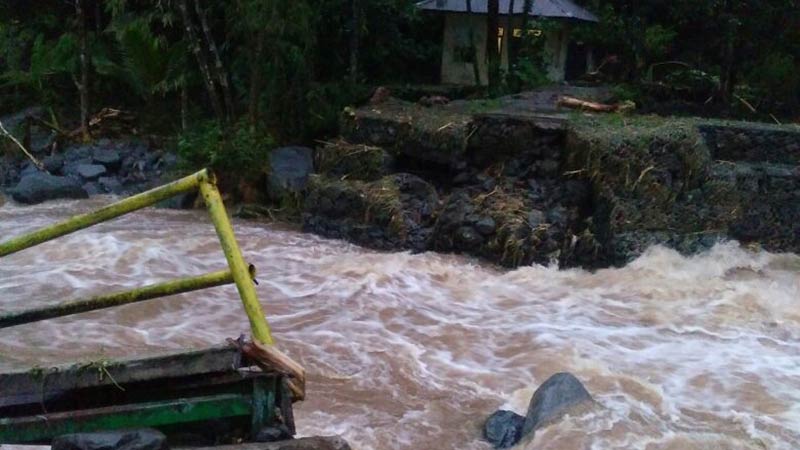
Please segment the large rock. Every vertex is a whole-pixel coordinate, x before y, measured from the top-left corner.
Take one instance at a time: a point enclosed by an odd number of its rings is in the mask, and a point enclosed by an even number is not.
[[[52,440],[52,450],[165,450],[169,448],[164,434],[156,430],[148,429],[140,430],[118,431],[91,433],[83,433],[60,436]]]
[[[553,423],[570,413],[579,411],[594,404],[592,397],[577,378],[568,373],[559,373],[552,376],[537,389],[532,398],[525,418],[511,411],[500,410],[491,415],[484,424],[484,436],[495,448],[500,449],[512,447],[525,437],[531,434],[536,430]]]
[[[484,435],[485,439],[498,449],[510,448],[522,439],[522,430],[525,420],[525,418],[511,411],[499,410],[492,414],[487,420],[484,426]]]
[[[290,194],[296,194],[305,190],[310,174],[314,171],[313,150],[306,147],[284,147],[275,149],[270,153],[269,160],[270,172],[268,182],[268,194],[275,199],[280,199]]]
[[[28,204],[34,204],[49,200],[65,198],[78,199],[89,197],[86,191],[75,181],[69,178],[50,175],[42,172],[38,172],[24,176],[12,191],[12,198],[18,202]]]
[[[280,424],[277,426],[271,426],[263,428],[257,432],[254,441],[263,443],[283,441],[292,438],[292,432],[285,424]]]
[[[118,151],[111,149],[104,148],[102,149],[96,149],[93,153],[93,162],[97,164],[102,165],[110,171],[114,171],[120,168],[122,160],[120,155]]]
[[[0,156],[0,186],[11,186],[17,183],[20,178],[18,162],[7,155],[4,157]]]
[[[98,181],[99,184],[103,189],[106,193],[118,195],[123,193],[124,189],[122,184],[117,177],[100,177]]]
[[[582,384],[574,375],[567,373],[559,373],[552,376],[539,387],[534,394],[529,405],[522,431],[524,436],[537,429],[552,423],[578,408],[592,404],[594,400]]]
[[[38,167],[33,164],[29,162],[25,162],[21,168],[20,175],[22,177],[36,173],[40,171]]]
[[[100,176],[105,175],[107,171],[105,166],[101,165],[91,164],[81,164],[77,166],[77,174],[83,178],[87,180],[97,180]]]
[[[52,174],[58,174],[60,173],[65,161],[63,156],[59,155],[52,155],[47,157],[42,161],[44,166],[45,170]]]

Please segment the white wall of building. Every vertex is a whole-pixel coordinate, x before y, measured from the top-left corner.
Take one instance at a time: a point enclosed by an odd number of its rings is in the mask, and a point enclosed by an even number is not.
[[[445,84],[468,85],[488,85],[488,71],[486,61],[486,23],[487,17],[483,15],[449,13],[445,17],[441,71],[441,82]],[[546,32],[542,38],[546,40],[544,47],[548,77],[553,81],[559,82],[564,80],[564,76],[569,39],[569,29],[565,26],[558,29]],[[515,28],[522,28],[522,18],[500,17],[499,26],[503,28],[504,35],[501,52],[501,68],[508,71],[508,38]],[[477,83],[475,67],[473,61],[477,61]]]

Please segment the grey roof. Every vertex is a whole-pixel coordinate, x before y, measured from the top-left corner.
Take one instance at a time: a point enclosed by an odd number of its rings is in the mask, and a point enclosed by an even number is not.
[[[595,22],[599,21],[596,16],[582,7],[577,5],[570,0],[533,0],[530,16],[573,19]],[[425,0],[417,3],[418,8],[426,10],[445,12],[454,12],[467,13],[467,0]],[[472,13],[487,14],[487,0],[471,0]],[[509,15],[510,0],[499,0],[500,10],[500,15]],[[524,6],[524,0],[514,0],[513,14],[523,14]]]

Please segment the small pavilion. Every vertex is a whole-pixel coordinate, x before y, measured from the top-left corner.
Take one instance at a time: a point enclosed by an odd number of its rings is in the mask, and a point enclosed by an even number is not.
[[[544,56],[548,79],[555,82],[579,76],[593,69],[593,61],[591,49],[571,40],[570,35],[573,25],[580,22],[598,22],[597,16],[569,0],[532,0],[529,14],[532,19],[543,18],[551,19],[558,25],[554,27],[548,26],[546,31],[535,28],[524,30],[525,0],[500,0],[498,43],[501,56],[501,69],[509,70],[509,40],[522,38],[524,32],[543,40]],[[422,10],[444,15],[445,20],[441,69],[441,82],[445,84],[466,85],[486,85],[488,81],[488,70],[486,62],[487,0],[424,0],[416,4]]]

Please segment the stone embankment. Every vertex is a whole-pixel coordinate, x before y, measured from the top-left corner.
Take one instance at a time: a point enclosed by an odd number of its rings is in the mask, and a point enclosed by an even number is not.
[[[472,254],[506,266],[556,262],[564,266],[600,267],[624,264],[655,244],[663,244],[689,254],[705,249],[726,238],[750,244],[758,244],[771,251],[800,252],[800,127],[702,120],[618,115],[594,116],[517,108],[514,103],[460,102],[431,107],[396,100],[345,112],[342,139],[317,148],[317,172],[307,187],[303,217],[305,230],[381,249],[431,250]]]

